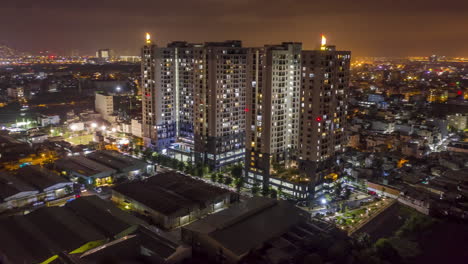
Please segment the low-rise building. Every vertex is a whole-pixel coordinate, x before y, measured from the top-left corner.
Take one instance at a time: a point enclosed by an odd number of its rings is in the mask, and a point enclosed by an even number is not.
[[[191,222],[200,218],[206,215],[228,207],[235,198],[235,194],[225,189],[220,188],[178,173],[172,172],[167,172],[149,178],[145,180],[122,184],[115,187],[112,192],[112,200],[121,206],[147,216],[151,218],[153,222],[166,229],[172,229]]]
[[[447,116],[448,126],[454,129],[455,130],[462,131],[468,128],[467,123],[468,125],[468,115],[465,115],[457,113],[457,114]]]
[[[143,134],[142,125],[142,121],[138,119],[132,119],[131,122],[131,134],[136,137],[142,138],[142,132]]]
[[[183,260],[191,257],[191,248],[172,241],[145,228],[139,228],[134,234],[111,241],[77,256],[73,254],[62,255],[58,257],[68,264],[91,264],[102,263],[111,260],[115,260],[121,263],[143,263],[174,264],[182,262]]]
[[[398,189],[394,186],[385,185],[380,183],[375,182],[367,181],[367,189],[370,191],[380,195],[396,199],[400,194],[401,190]]]
[[[33,205],[37,203],[41,204],[50,201],[62,198],[73,193],[73,183],[54,172],[39,166],[26,166],[12,173],[4,173],[0,174],[0,211],[19,208]]]
[[[108,167],[85,157],[86,156],[73,156],[62,159],[55,161],[55,169],[59,171],[63,174],[71,178],[83,178],[90,184],[94,182],[98,185],[104,184],[108,182],[112,182],[113,176],[116,172],[116,170]]]
[[[8,135],[0,135],[0,162],[18,160],[27,156],[28,155],[33,153],[33,151],[29,144],[25,142],[20,141]]]
[[[114,110],[114,96],[109,94],[101,93],[96,93],[95,98],[95,106],[96,112],[97,112],[101,114],[103,119],[112,123],[115,121]]]
[[[46,134],[33,134],[35,135],[30,135],[28,138],[31,144],[38,144],[43,143],[48,139],[48,135]]]
[[[135,158],[125,155],[119,153],[115,151],[107,150],[100,150],[89,154],[85,157],[115,170],[115,174],[113,176],[116,178],[123,177],[133,179],[138,176],[143,175],[148,175],[154,173],[154,166]]]
[[[238,263],[249,253],[261,248],[266,243],[273,240],[279,243],[278,239],[282,240],[281,242],[292,245],[287,239],[289,231],[293,229],[302,234],[313,233],[307,229],[314,229],[307,223],[310,217],[307,212],[303,211],[287,201],[281,200],[275,200],[262,197],[253,197],[245,202],[231,206],[230,208],[207,217],[189,225],[182,227],[182,240],[192,246],[194,253],[201,252],[207,255],[214,260],[218,260],[222,259],[224,263]],[[298,239],[302,236],[295,235]],[[289,251],[294,250],[294,245]],[[278,245],[278,243],[272,243],[272,245]],[[287,255],[289,252],[283,252]]]
[[[447,150],[449,151],[463,153],[468,153],[468,142],[452,142],[447,146]]]
[[[116,238],[119,239],[129,235],[144,223],[137,218],[113,206],[111,202],[105,201],[96,196],[89,196],[79,198],[66,204],[62,207],[44,207],[24,216],[16,216],[0,219],[0,256],[2,256],[2,263],[8,264],[21,263],[50,263],[59,258],[59,254],[81,254]]]
[[[43,127],[49,126],[52,125],[56,125],[60,124],[60,116],[58,115],[39,115],[38,118],[38,124]]]
[[[22,207],[32,204],[37,201],[37,195],[40,191],[22,181],[13,175],[2,172],[0,172],[0,211],[4,211],[4,210]]]

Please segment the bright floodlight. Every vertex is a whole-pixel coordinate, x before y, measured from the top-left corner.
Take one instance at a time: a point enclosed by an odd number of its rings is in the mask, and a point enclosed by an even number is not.
[[[96,128],[97,126],[97,124],[96,123],[92,123],[91,126],[92,128]]]
[[[322,198],[321,200],[321,204],[326,204],[327,203],[326,199]]]
[[[112,128],[112,132],[116,132],[116,128]]]
[[[106,130],[106,126],[102,126],[101,128],[104,132]]]
[[[71,131],[72,129],[73,131],[77,130],[77,126],[78,125],[75,124],[71,125],[70,129],[71,127]]]
[[[120,92],[121,91],[121,87],[119,86],[117,86],[116,89],[117,92]]]

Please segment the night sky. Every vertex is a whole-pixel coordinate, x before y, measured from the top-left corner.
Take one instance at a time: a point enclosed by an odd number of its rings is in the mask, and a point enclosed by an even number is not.
[[[314,48],[318,45],[320,33],[326,34],[331,44],[335,44],[341,49],[351,50],[356,56],[425,56],[433,54],[468,57],[468,0],[288,0],[103,0],[3,0],[0,9],[0,42],[22,51],[35,52],[42,50],[50,50],[60,53],[68,53],[73,49],[79,49],[82,55],[93,54],[97,48],[112,48],[122,55],[136,55],[144,37],[144,32],[151,32],[158,45],[165,45],[168,41],[185,40],[193,42],[214,41],[229,39],[241,39],[245,46],[257,46],[285,41],[296,41],[303,42],[305,48]]]

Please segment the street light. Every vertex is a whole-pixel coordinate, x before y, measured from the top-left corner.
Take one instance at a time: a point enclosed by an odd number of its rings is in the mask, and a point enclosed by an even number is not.
[[[107,130],[106,129],[106,126],[102,126],[101,129],[103,131]]]
[[[327,202],[325,198],[322,198],[321,200],[321,204],[325,205]]]
[[[116,89],[117,92],[120,92],[121,91],[121,87],[119,86],[117,86]]]
[[[116,128],[112,128],[112,132],[116,133],[115,132],[117,131]]]
[[[97,124],[96,123],[92,123],[91,126],[93,128],[97,128]]]

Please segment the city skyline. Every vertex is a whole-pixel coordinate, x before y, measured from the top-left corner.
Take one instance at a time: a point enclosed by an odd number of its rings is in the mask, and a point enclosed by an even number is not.
[[[130,3],[123,1],[109,1],[70,3],[53,0],[39,3],[28,0],[19,3],[6,3],[0,11],[0,15],[2,37],[1,42],[20,51],[33,52],[51,50],[59,54],[65,54],[77,48],[84,55],[91,55],[99,48],[111,48],[122,54],[135,55],[139,53],[141,35],[151,31],[154,41],[163,46],[172,41],[182,40],[191,42],[220,41],[231,39],[241,39],[246,47],[260,47],[266,44],[280,43],[284,41],[302,42],[305,49],[316,49],[317,37],[322,33],[328,36],[331,42],[352,51],[355,56],[427,56],[433,54],[452,56],[468,56],[468,48],[463,45],[468,39],[464,33],[468,23],[464,17],[468,6],[467,2],[451,0],[447,5],[439,6],[437,1],[381,1],[377,4],[367,0],[363,0],[358,4],[337,0],[325,2],[316,0],[313,4],[303,0],[281,1],[217,1],[211,0],[195,1],[174,1],[170,2],[137,0]],[[90,6],[94,9],[84,9]]]

